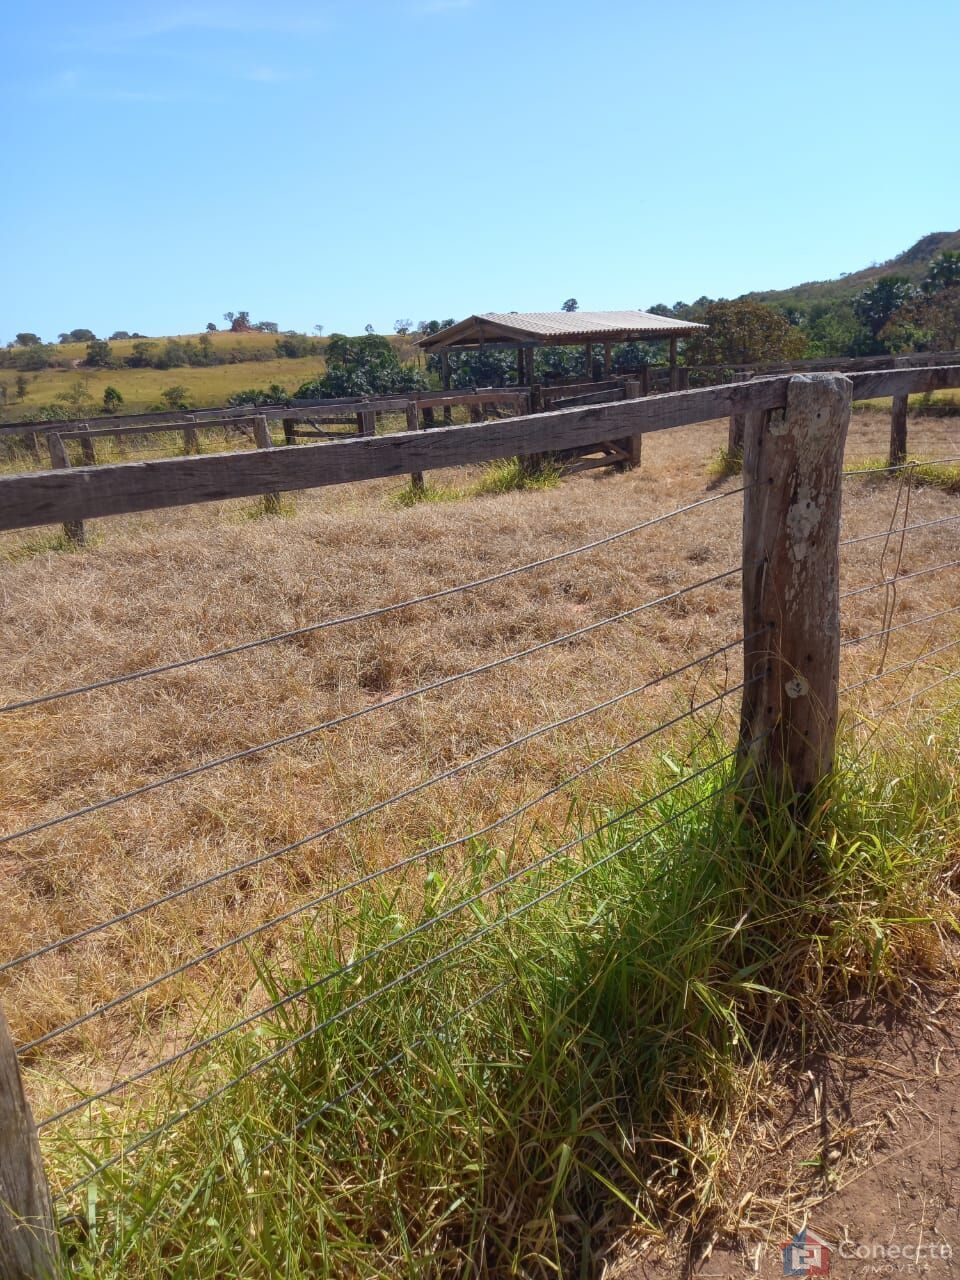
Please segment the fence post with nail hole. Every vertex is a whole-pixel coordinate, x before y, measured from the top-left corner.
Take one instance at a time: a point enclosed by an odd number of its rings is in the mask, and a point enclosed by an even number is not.
[[[747,414],[744,441],[743,585],[744,669],[739,755],[746,791],[766,790],[785,798],[804,800],[832,770],[838,710],[840,633],[839,616],[839,538],[842,462],[852,403],[852,382],[844,376],[811,373],[790,378],[785,411]]]

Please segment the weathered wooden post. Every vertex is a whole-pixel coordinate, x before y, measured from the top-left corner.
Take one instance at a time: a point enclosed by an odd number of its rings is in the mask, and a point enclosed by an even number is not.
[[[285,446],[291,446],[296,444],[296,436],[295,432],[298,419],[294,418],[282,418],[282,425],[284,436],[284,442]]]
[[[81,451],[84,465],[96,465],[96,453],[94,439],[83,433],[80,437]],[[85,423],[80,430],[89,430],[89,423]]]
[[[419,408],[416,400],[409,400],[406,407],[406,423],[408,431],[421,431]],[[422,472],[417,471],[411,474],[411,487],[415,493],[424,493],[424,480]]]
[[[729,421],[727,451],[728,459],[740,456],[743,451],[746,419],[746,415],[741,413],[731,415]]]
[[[357,419],[360,436],[375,436],[376,432],[376,415],[375,411],[369,410],[365,410],[357,414]]]
[[[197,432],[192,419],[184,425],[182,432],[183,446],[184,454],[189,455],[199,453],[199,442]]]
[[[891,428],[889,454],[889,466],[898,466],[905,462],[907,454],[907,425],[908,395],[893,396],[891,419]]]
[[[670,338],[669,343],[669,387],[670,391],[674,391],[678,390],[679,383],[678,366],[677,362],[678,356],[678,340],[675,336]]]
[[[32,1114],[24,1092],[15,1049],[4,1015],[0,1009],[0,1276],[5,1280],[53,1280],[62,1274],[53,1211]]]
[[[650,394],[650,369],[649,365],[643,365],[640,371],[640,375],[641,395],[645,397]]]
[[[47,441],[51,464],[53,469],[64,469],[69,468],[71,464],[62,439],[59,433],[52,431],[47,433]],[[62,527],[65,538],[75,546],[84,546],[86,541],[83,521],[66,521]]]
[[[621,442],[629,458],[628,466],[632,469],[640,467],[642,459],[642,435],[638,434],[626,438]],[[629,378],[624,384],[624,399],[642,398],[642,386],[640,382]]]
[[[847,377],[814,373],[789,378],[785,415],[767,413],[747,415],[744,444],[743,571],[744,675],[739,751],[748,790],[770,790],[774,795],[792,800],[806,798],[832,769],[838,705],[839,661],[839,533],[842,461],[852,402],[852,383]]]
[[[266,415],[256,415],[251,420],[255,443],[258,449],[270,449],[274,447]],[[279,493],[271,492],[262,494],[262,502],[264,514],[277,515],[281,514],[281,497]]]

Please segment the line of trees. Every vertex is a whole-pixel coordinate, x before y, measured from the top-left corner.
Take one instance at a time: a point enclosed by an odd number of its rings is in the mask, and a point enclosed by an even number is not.
[[[710,332],[685,342],[685,360],[692,364],[743,363],[807,358],[880,355],[929,350],[954,350],[960,342],[960,252],[945,252],[934,259],[918,285],[896,272],[882,276],[852,297],[798,300],[782,306],[745,298],[732,301],[702,297],[690,304],[658,305],[648,308],[651,312],[710,325]]]

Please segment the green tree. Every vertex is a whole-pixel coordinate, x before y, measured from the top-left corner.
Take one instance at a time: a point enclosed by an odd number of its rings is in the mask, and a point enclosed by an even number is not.
[[[81,420],[94,416],[97,406],[95,401],[91,395],[86,381],[82,379],[77,379],[68,390],[56,396],[55,400],[65,409],[65,420]]]
[[[28,347],[40,345],[41,339],[35,333],[29,332],[22,332],[15,335],[16,344],[21,347]]]
[[[424,387],[426,383],[417,369],[401,363],[396,350],[383,335],[369,334],[352,337],[342,334],[332,334],[324,351],[327,367],[324,375],[302,384],[295,397],[309,399],[353,395],[389,394]]]
[[[894,314],[881,332],[880,338],[890,351],[903,351],[920,349],[950,351],[955,350],[960,342],[960,283],[951,287],[944,287],[932,293],[916,295]]]
[[[114,414],[124,402],[123,397],[119,390],[111,385],[105,388],[103,395],[103,408],[106,414]]]
[[[59,344],[76,343],[86,343],[96,340],[96,335],[92,330],[83,328],[78,328],[58,335]]]
[[[855,297],[853,301],[854,312],[858,319],[870,332],[876,341],[880,332],[894,314],[912,295],[912,286],[906,277],[891,275],[879,279]]]
[[[112,351],[107,341],[95,339],[87,343],[86,350],[85,364],[89,367],[109,367],[112,362]]]
[[[171,410],[184,410],[188,408],[187,402],[188,396],[187,389],[180,385],[173,385],[162,390],[161,394],[164,401]]]
[[[278,337],[275,343],[275,348],[278,356],[294,359],[306,357],[317,352],[316,342],[305,334],[291,332]]]
[[[921,283],[921,291],[926,294],[934,294],[943,289],[951,288],[960,284],[960,251],[946,251],[931,262],[927,275]]]
[[[217,332],[217,325],[213,322],[208,322],[206,326],[206,332],[209,333]]]
[[[152,367],[153,365],[158,344],[152,341],[142,340],[133,343],[132,352],[125,362],[130,368],[141,368]]]
[[[570,297],[562,305],[561,310],[564,312],[571,313],[576,312],[579,308],[579,304],[576,298]]]
[[[811,308],[806,325],[807,344],[805,354],[812,358],[822,357],[829,358],[848,356],[868,348],[872,342],[872,336],[858,320],[849,300],[836,303],[818,304]]]
[[[22,373],[17,375],[15,382],[17,400],[21,401],[25,398],[29,385],[29,379]]]
[[[703,309],[703,322],[710,327],[685,340],[684,351],[685,362],[689,364],[716,365],[776,362],[801,358],[805,345],[804,334],[792,326],[778,310],[759,302],[743,299],[710,303]]]
[[[116,341],[129,340],[132,336],[128,331],[118,330],[111,334],[109,340],[112,341]]]

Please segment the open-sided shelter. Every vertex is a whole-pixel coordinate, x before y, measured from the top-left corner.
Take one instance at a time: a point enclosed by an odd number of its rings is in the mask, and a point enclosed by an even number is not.
[[[594,346],[602,343],[604,375],[610,374],[613,345],[631,341],[668,342],[672,386],[676,381],[678,339],[694,334],[706,326],[638,310],[604,312],[584,311],[486,313],[472,316],[436,333],[421,337],[418,341],[424,351],[441,355],[444,388],[449,388],[450,374],[449,355],[458,351],[481,348],[515,349],[517,353],[517,377],[520,384],[533,385],[533,358],[536,348],[551,346],[584,346],[588,373],[592,370]]]

